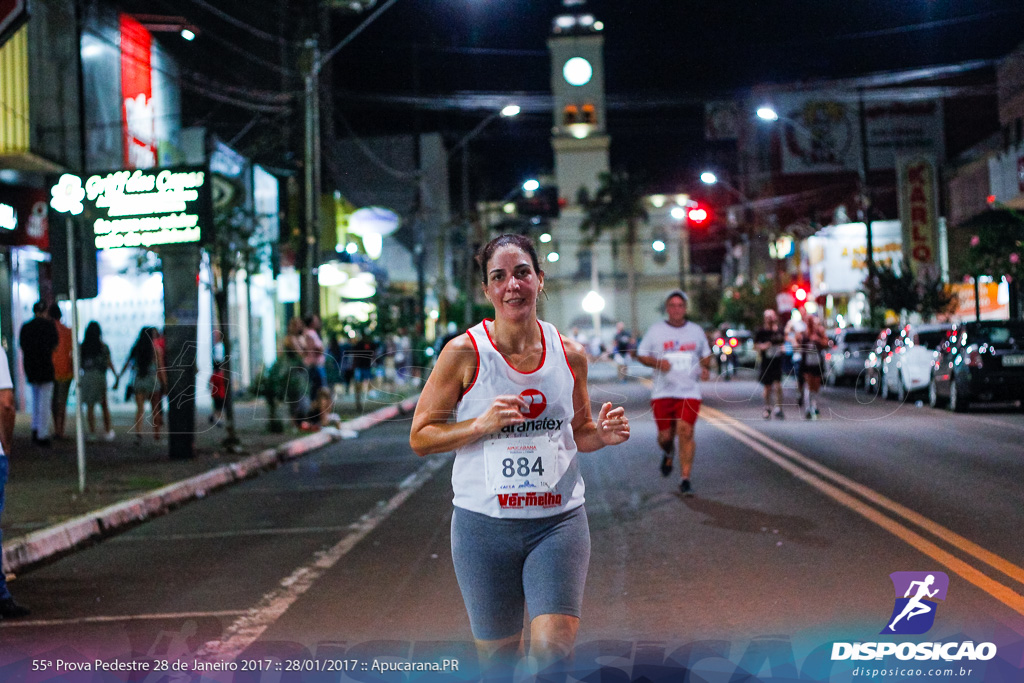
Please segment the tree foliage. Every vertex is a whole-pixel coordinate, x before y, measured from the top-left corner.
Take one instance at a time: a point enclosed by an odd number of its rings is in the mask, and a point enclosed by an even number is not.
[[[994,209],[986,212],[964,223],[960,229],[967,231],[970,235],[969,246],[964,257],[964,264],[967,274],[974,276],[988,275],[998,280],[1001,276],[1009,276],[1015,279],[1024,276],[1024,216],[1019,212],[1009,209]]]
[[[863,290],[873,311],[918,312],[925,320],[940,315],[951,313],[956,303],[956,296],[939,277],[926,274],[918,278],[909,272],[902,272],[889,265],[876,265],[874,278],[868,277],[863,284]]]
[[[775,295],[776,290],[774,281],[766,275],[762,275],[751,281],[735,286],[728,287],[724,289],[715,321],[717,325],[728,323],[751,329],[756,329],[761,325],[763,312],[767,309],[774,309],[776,305]]]

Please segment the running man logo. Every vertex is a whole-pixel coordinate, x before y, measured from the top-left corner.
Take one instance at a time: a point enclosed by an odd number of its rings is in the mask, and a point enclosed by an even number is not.
[[[937,604],[936,600],[945,600],[949,582],[948,574],[931,570],[930,572],[895,572],[889,575],[893,582],[896,597],[893,611],[886,627],[879,633],[884,634],[924,634],[933,627]]]
[[[546,398],[543,393],[535,389],[528,389],[523,391],[520,395],[526,403],[528,411],[525,414],[526,419],[530,420],[535,419],[546,409],[547,405]]]

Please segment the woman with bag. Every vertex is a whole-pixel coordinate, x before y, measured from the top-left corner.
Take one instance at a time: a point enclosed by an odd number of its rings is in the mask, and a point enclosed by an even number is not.
[[[111,425],[111,417],[107,397],[107,370],[115,373],[114,389],[116,390],[119,381],[116,370],[113,365],[109,347],[103,342],[100,324],[93,321],[87,325],[80,348],[81,374],[81,400],[87,411],[87,419],[90,439],[95,439],[96,435],[94,407],[99,404],[102,412],[104,440],[112,441],[115,435]]]
[[[136,405],[136,417],[131,431],[135,434],[137,443],[142,441],[142,422],[145,412],[145,401],[149,401],[155,441],[161,439],[163,387],[167,384],[162,348],[157,342],[159,335],[156,328],[147,326],[142,328],[117,378],[124,374],[130,364],[132,368],[130,384]]]

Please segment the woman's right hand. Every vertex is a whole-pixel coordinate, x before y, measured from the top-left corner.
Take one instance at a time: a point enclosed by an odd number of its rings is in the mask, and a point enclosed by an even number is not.
[[[498,431],[505,426],[522,423],[526,419],[524,413],[529,409],[524,399],[518,395],[501,395],[496,398],[488,410],[474,420],[474,431],[481,435],[491,434]]]

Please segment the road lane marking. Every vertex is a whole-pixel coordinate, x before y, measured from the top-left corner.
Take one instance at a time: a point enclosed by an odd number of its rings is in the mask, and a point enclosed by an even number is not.
[[[341,526],[258,529],[248,529],[212,532],[201,532],[182,534],[148,535],[141,534],[123,535],[109,539],[108,543],[131,543],[157,541],[184,541],[259,536],[288,535],[315,534],[336,533],[357,528],[357,523]]]
[[[904,510],[927,524],[922,527],[933,533],[932,529],[942,530],[942,534],[936,534],[951,544],[1015,578],[1024,574],[1024,570],[900,505],[818,464],[717,410],[710,408],[701,408],[714,420],[709,423],[736,439],[806,483],[903,540],[916,549],[934,559],[1020,614],[1024,616],[1024,596],[991,578],[880,511],[801,467],[802,465],[826,475],[875,503],[893,511]],[[772,448],[778,449],[798,461],[800,465],[785,458]],[[965,548],[979,549],[981,558]],[[960,540],[961,544],[947,539]]]
[[[116,623],[139,621],[170,620],[210,618],[224,618],[235,617],[246,614],[246,610],[223,610],[225,611],[161,613],[125,615],[94,616],[64,619],[26,620],[0,620],[0,629],[59,626],[82,624],[93,624]]]
[[[757,439],[796,462],[846,488],[878,506],[890,511],[925,530],[953,546],[1000,571],[1018,582],[1024,583],[1024,569],[997,555],[947,528],[861,484],[774,440],[755,429],[711,407],[708,411],[718,420],[725,422]]]
[[[435,473],[447,464],[452,457],[451,453],[429,459],[414,473],[400,483],[398,492],[388,501],[382,501],[372,510],[351,526],[351,532],[328,550],[316,553],[309,563],[296,569],[287,577],[281,580],[277,588],[263,596],[257,605],[235,620],[224,632],[218,640],[211,640],[204,644],[194,656],[198,660],[212,662],[233,660],[241,654],[323,575],[384,521],[420,488],[432,478]]]

